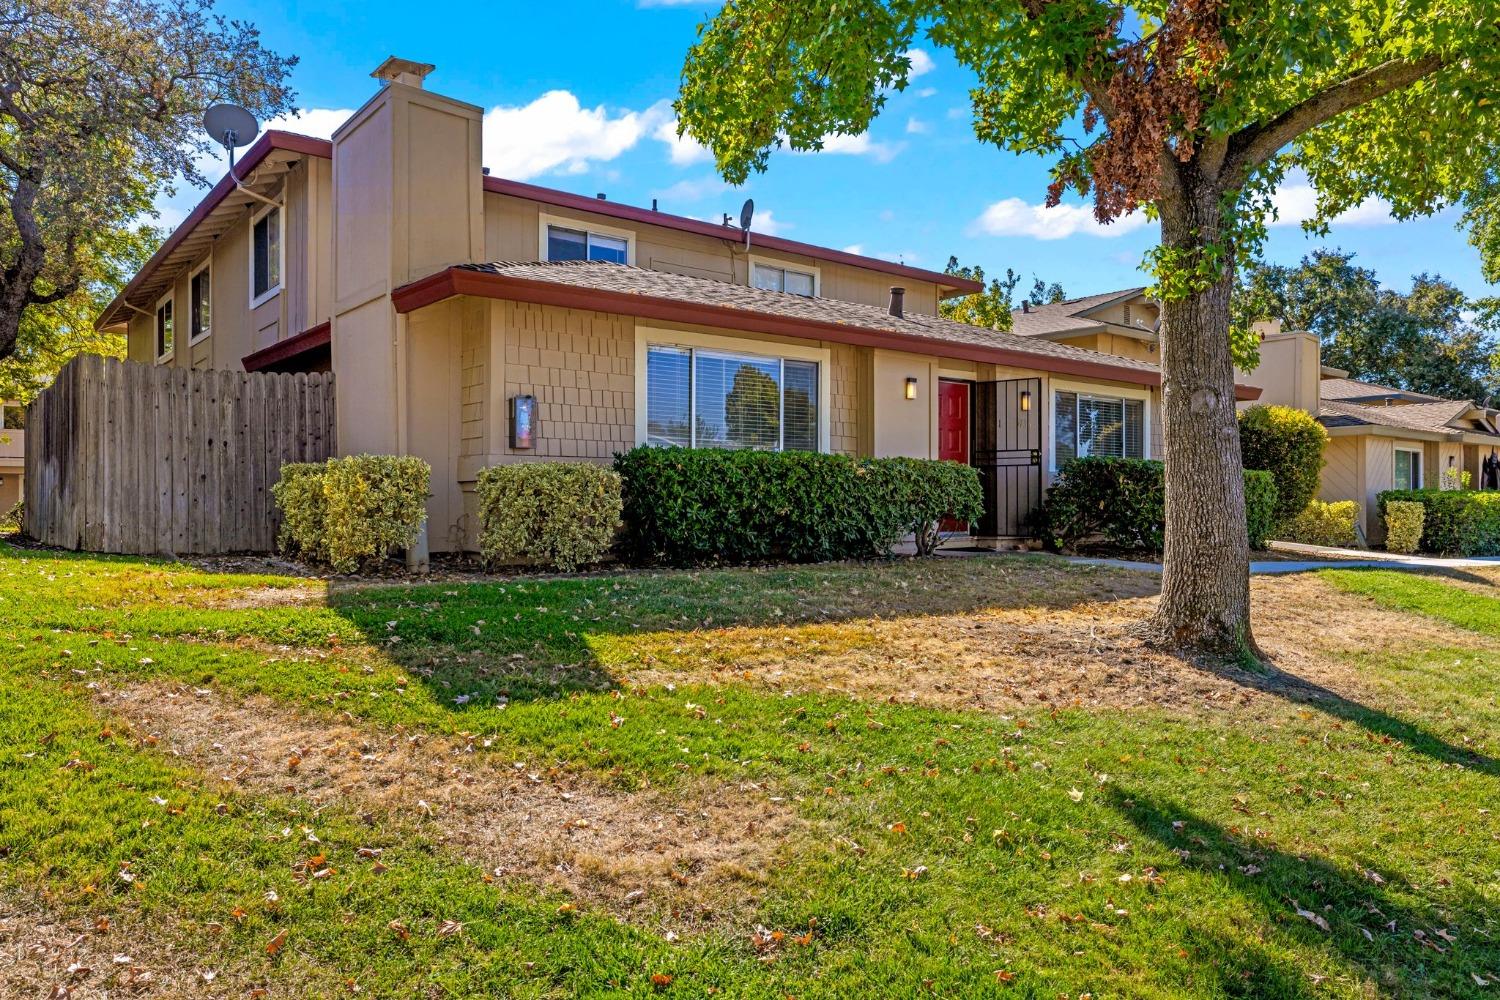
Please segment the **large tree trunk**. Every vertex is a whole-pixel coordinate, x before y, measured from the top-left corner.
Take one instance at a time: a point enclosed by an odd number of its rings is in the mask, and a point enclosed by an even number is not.
[[[1166,529],[1162,592],[1157,611],[1144,630],[1150,640],[1174,648],[1240,656],[1255,655],[1249,620],[1248,548],[1242,471],[1229,336],[1232,275],[1227,267],[1221,279],[1183,299],[1163,301],[1161,340],[1165,450]],[[1161,198],[1162,243],[1172,251],[1193,251],[1221,241],[1218,185],[1186,179],[1180,188]]]

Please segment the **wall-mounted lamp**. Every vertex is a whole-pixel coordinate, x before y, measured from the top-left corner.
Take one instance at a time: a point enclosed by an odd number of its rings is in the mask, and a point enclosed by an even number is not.
[[[906,377],[905,382],[904,394],[906,400],[915,400],[917,396],[918,379],[914,377]]]
[[[1029,412],[1031,408],[1031,394],[1030,390],[1021,390],[1019,398],[1020,410],[1024,412]]]

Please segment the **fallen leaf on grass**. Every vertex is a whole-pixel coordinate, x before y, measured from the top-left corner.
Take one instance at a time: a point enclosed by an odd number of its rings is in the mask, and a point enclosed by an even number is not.
[[[277,955],[284,947],[288,938],[288,930],[283,930],[272,939],[265,945],[265,951],[268,955],[273,956]]]
[[[1297,914],[1312,923],[1325,932],[1330,932],[1331,928],[1325,918],[1315,912],[1301,908],[1294,899],[1292,902]]]

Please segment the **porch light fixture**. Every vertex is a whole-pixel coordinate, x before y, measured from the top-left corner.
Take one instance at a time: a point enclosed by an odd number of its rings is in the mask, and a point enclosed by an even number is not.
[[[1029,412],[1031,408],[1031,394],[1030,390],[1021,390],[1019,397],[1020,410],[1024,412]]]
[[[910,400],[916,400],[917,392],[918,379],[914,377],[907,377],[905,380],[905,387],[904,391],[905,399]]]

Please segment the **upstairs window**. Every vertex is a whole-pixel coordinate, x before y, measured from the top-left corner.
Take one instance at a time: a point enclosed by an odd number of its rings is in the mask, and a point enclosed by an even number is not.
[[[158,362],[166,361],[173,356],[175,343],[174,314],[174,302],[170,292],[166,297],[159,301],[155,313],[154,328],[156,355]]]
[[[600,261],[621,264],[629,263],[629,241],[625,237],[548,224],[546,232],[546,260],[551,261]]]
[[[209,265],[205,264],[190,278],[190,300],[191,318],[190,343],[195,343],[210,335],[212,314],[211,305],[211,278]]]
[[[754,263],[752,267],[752,285],[757,288],[811,297],[816,294],[816,277],[813,273],[785,267]]]
[[[25,427],[25,421],[26,411],[25,407],[15,404],[8,404],[0,408],[0,429],[11,431],[23,431]]]
[[[267,206],[257,215],[252,224],[251,270],[250,283],[252,309],[281,291],[283,262],[282,215],[280,206]]]
[[[1060,469],[1073,458],[1094,457],[1145,458],[1145,403],[1138,399],[1125,399],[1065,391],[1058,391],[1054,399],[1054,467]]]
[[[817,362],[689,348],[652,345],[647,351],[647,441],[651,445],[768,450],[819,450],[819,371]]]

